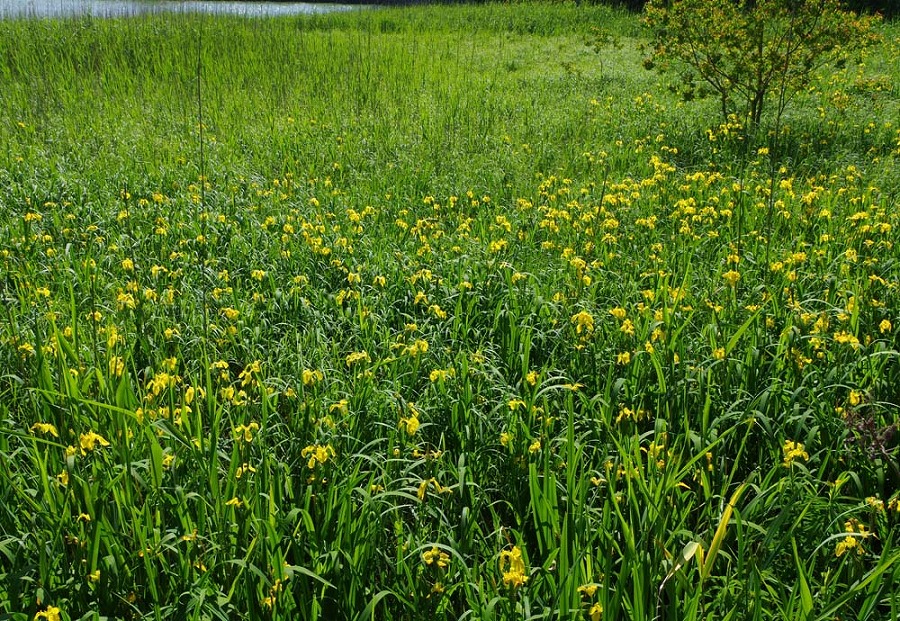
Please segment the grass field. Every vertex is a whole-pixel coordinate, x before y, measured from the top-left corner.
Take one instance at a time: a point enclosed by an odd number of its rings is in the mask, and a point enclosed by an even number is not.
[[[715,101],[682,102],[669,87],[676,78],[644,70],[640,19],[600,6],[526,4],[408,8],[272,20],[177,15],[108,20],[0,21],[0,618],[5,619],[659,619],[900,619],[900,478],[897,425],[900,402],[900,171],[900,24],[882,24],[882,43],[827,70],[790,103],[781,130],[747,136],[739,121],[719,119]],[[596,27],[613,37],[595,51]]]

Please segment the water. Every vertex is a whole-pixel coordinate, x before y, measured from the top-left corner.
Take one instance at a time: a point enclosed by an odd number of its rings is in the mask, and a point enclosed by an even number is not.
[[[250,17],[260,17],[323,13],[350,10],[359,7],[351,5],[331,4],[317,4],[301,2],[255,2],[188,0],[0,0],[0,18],[21,18],[66,17],[89,15],[99,17],[126,17],[141,14],[167,12],[197,12],[215,14],[226,14]]]

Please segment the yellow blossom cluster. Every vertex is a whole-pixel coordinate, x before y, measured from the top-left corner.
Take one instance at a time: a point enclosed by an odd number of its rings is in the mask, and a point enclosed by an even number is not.
[[[423,562],[427,565],[433,565],[440,569],[446,569],[450,563],[450,556],[445,552],[436,546],[433,546],[430,550],[423,552],[422,557]]]
[[[326,464],[329,460],[334,458],[336,455],[335,451],[330,444],[323,445],[317,444],[315,445],[308,445],[301,450],[301,456],[307,459],[307,469],[314,470],[317,466]]]
[[[498,562],[502,577],[503,585],[511,589],[516,589],[526,584],[529,579],[521,550],[518,546],[514,546],[511,550],[501,550]]]
[[[783,467],[790,467],[795,460],[808,461],[809,456],[803,444],[789,440],[784,442],[782,449],[784,458],[783,463]]]
[[[864,549],[861,542],[873,534],[867,529],[867,527],[854,518],[845,522],[844,527],[844,532],[848,534],[836,544],[835,551],[835,555],[839,557],[853,550],[860,555],[864,553]]]

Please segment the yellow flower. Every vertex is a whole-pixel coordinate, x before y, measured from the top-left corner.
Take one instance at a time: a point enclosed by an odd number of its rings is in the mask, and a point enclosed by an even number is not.
[[[244,390],[239,390],[233,395],[231,401],[232,405],[236,405],[239,406],[243,405],[247,405],[247,394]]]
[[[805,449],[804,444],[788,440],[783,444],[784,461],[783,463],[784,467],[790,467],[795,459],[801,459],[806,462],[809,458],[809,456]]]
[[[512,434],[508,432],[502,432],[499,439],[502,446],[507,447],[512,438]]]
[[[509,406],[510,411],[514,412],[520,407],[524,408],[525,404],[524,400],[518,399],[512,399],[507,402],[508,408]]]
[[[87,451],[93,451],[98,444],[102,447],[107,447],[111,444],[104,438],[95,432],[92,431],[85,434],[81,434],[79,440],[80,446],[83,453]]]
[[[32,432],[39,432],[44,434],[48,434],[58,438],[59,437],[58,432],[56,428],[53,424],[45,423],[41,423],[36,423],[30,428]]]
[[[399,425],[400,429],[404,429],[408,435],[413,436],[417,431],[420,425],[419,419],[415,416],[412,416],[408,418],[401,418]]]
[[[455,377],[455,372],[452,368],[445,370],[441,369],[437,369],[430,371],[429,378],[432,383],[442,382],[446,382],[450,378]]]
[[[36,621],[39,619],[44,619],[47,621],[61,621],[60,608],[53,606],[48,606],[46,610],[37,613],[34,618],[34,621]]]
[[[541,443],[540,439],[535,439],[531,444],[528,449],[530,453],[535,453],[541,450]]]
[[[254,433],[260,429],[259,423],[252,422],[247,425],[238,425],[234,430],[234,436],[235,440],[242,441],[248,443],[252,442]]]
[[[235,472],[235,478],[240,479],[245,473],[249,472],[252,473],[257,471],[251,464],[244,463],[240,466],[239,466]]]
[[[630,408],[626,406],[621,406],[618,413],[616,420],[617,424],[624,420],[633,419],[637,420],[639,418],[634,411]]]
[[[530,386],[535,386],[539,378],[539,374],[535,371],[530,371],[526,376],[526,381]]]
[[[124,310],[125,308],[132,309],[136,309],[136,302],[132,294],[120,291],[117,295],[117,306],[119,310]]]
[[[578,587],[578,592],[585,596],[589,598],[593,597],[598,587],[596,583],[584,585]]]
[[[113,377],[119,377],[123,374],[124,368],[124,360],[122,357],[114,356],[109,361],[109,375]]]
[[[892,329],[892,325],[890,321],[884,318],[879,325],[879,329],[882,334],[889,333]]]
[[[855,549],[859,555],[865,553],[860,540],[870,537],[872,534],[867,527],[854,518],[849,520],[844,524],[845,532],[849,534],[843,539],[838,542],[835,549],[835,554],[838,558],[851,550]]]
[[[618,354],[616,360],[617,364],[622,365],[628,365],[631,360],[631,355],[629,351],[625,351]]]
[[[417,496],[420,501],[424,501],[428,487],[432,485],[438,494],[444,494],[442,493],[452,494],[452,489],[440,485],[436,478],[432,477],[432,478],[420,481],[417,492]]]
[[[597,602],[589,609],[589,614],[591,621],[599,621],[602,616],[603,608],[601,604]]]
[[[309,386],[315,383],[324,379],[324,373],[320,370],[316,370],[304,369],[301,374],[301,378],[303,386]]]
[[[734,287],[742,275],[736,270],[730,270],[722,274],[722,278],[726,280],[730,286]]]
[[[307,445],[301,452],[301,456],[308,459],[307,466],[310,470],[314,469],[317,465],[326,463],[331,458],[335,457],[335,450],[328,444],[326,445]]]
[[[490,253],[497,253],[503,250],[508,247],[508,241],[501,239],[499,240],[495,240],[490,242],[488,249]]]
[[[577,336],[578,335],[582,335],[586,336],[592,334],[594,330],[594,320],[591,314],[590,314],[585,311],[580,311],[580,312],[572,316],[571,321],[575,326]]]
[[[499,567],[502,574],[502,580],[504,585],[513,589],[523,586],[527,582],[529,578],[526,574],[526,569],[520,548],[515,545],[510,551],[505,550],[500,553],[499,562]]]
[[[857,337],[845,331],[841,331],[834,334],[834,340],[841,344],[848,344],[855,350],[859,349],[860,343]]]
[[[261,372],[262,362],[257,360],[246,366],[240,373],[239,378],[241,381],[241,386],[245,387],[253,381],[253,375]]]
[[[345,361],[347,366],[349,367],[359,362],[370,362],[371,358],[365,350],[360,352],[354,352],[347,355]]]
[[[446,568],[449,564],[450,558],[448,554],[440,550],[437,546],[433,546],[430,550],[423,553],[422,558],[426,565],[430,565],[434,564],[438,567],[442,569]]]
[[[872,535],[872,534],[865,525],[861,523],[856,518],[852,518],[844,523],[845,532],[852,533],[856,533],[862,535],[863,538],[867,538]]]
[[[416,357],[420,354],[427,352],[429,347],[427,341],[421,339],[417,339],[413,344],[404,348],[404,353],[412,357]]]
[[[837,543],[835,550],[835,556],[840,557],[847,552],[855,548],[857,549],[859,553],[863,553],[861,547],[857,538],[849,535]]]
[[[877,512],[883,512],[885,509],[885,505],[884,501],[874,496],[872,496],[865,499],[866,504]]]
[[[715,349],[713,352],[713,357],[717,360],[724,360],[726,353],[725,354],[725,349],[720,347],[720,348]]]
[[[610,314],[614,316],[617,319],[621,321],[625,319],[626,315],[625,308],[617,307],[610,310]]]

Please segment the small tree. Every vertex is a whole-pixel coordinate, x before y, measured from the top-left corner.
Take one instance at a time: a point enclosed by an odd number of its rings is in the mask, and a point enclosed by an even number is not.
[[[791,95],[808,83],[815,70],[837,59],[841,53],[876,41],[873,25],[875,18],[858,16],[842,9],[839,0],[649,0],[644,18],[653,35],[653,49],[646,66],[667,68],[674,64],[681,70],[689,88],[698,80],[705,83],[719,96],[723,117],[737,114],[747,119],[753,129],[759,124],[767,99],[777,95],[777,115],[779,119]]]

